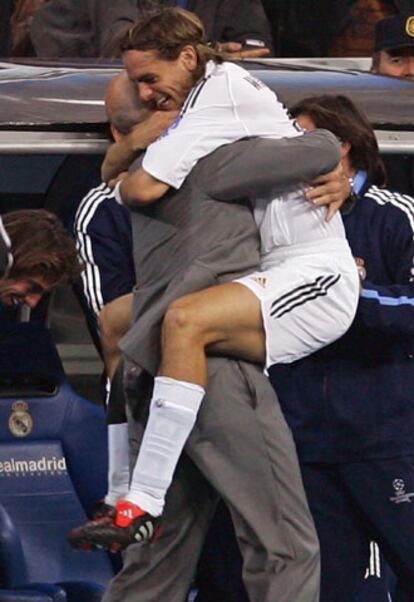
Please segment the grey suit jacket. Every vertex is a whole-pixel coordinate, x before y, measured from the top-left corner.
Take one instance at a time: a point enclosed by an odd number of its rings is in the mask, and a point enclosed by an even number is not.
[[[127,357],[150,374],[155,375],[160,362],[160,330],[164,313],[172,301],[188,293],[233,279],[256,269],[259,263],[259,238],[247,197],[267,195],[274,186],[286,186],[302,181],[308,181],[336,166],[340,158],[340,147],[334,136],[328,132],[320,130],[296,138],[273,140],[256,139],[241,141],[221,148],[198,163],[180,190],[171,192],[161,200],[146,208],[132,213],[133,246],[137,284],[134,290],[134,325],[121,342],[121,349]]]

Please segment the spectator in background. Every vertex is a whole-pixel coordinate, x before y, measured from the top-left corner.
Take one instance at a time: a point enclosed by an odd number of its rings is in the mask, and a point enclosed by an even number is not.
[[[10,55],[13,57],[25,57],[34,55],[34,51],[30,37],[30,29],[33,18],[35,14],[43,4],[49,0],[15,0],[13,13],[11,17],[11,40]]]
[[[372,58],[372,71],[384,75],[414,79],[414,6],[411,15],[398,15],[390,18],[384,19],[377,23],[375,31],[375,43],[374,52]]]
[[[272,52],[272,41],[269,24],[267,20],[260,0],[118,0],[111,2],[104,0],[49,0],[48,4],[42,7],[34,17],[31,29],[31,37],[37,56],[44,58],[71,57],[94,57],[119,56],[119,51],[117,42],[125,31],[141,16],[144,10],[161,6],[181,6],[197,14],[204,23],[208,40],[225,44],[224,50],[237,58],[265,56]]]
[[[407,601],[414,601],[414,484],[413,452],[414,408],[412,401],[414,336],[413,231],[414,199],[384,189],[385,173],[372,127],[350,100],[343,96],[322,96],[303,100],[292,109],[292,113],[303,127],[311,129],[315,127],[330,129],[342,141],[344,169],[353,180],[355,200],[343,216],[346,233],[353,253],[361,270],[362,290],[356,318],[350,330],[338,341],[323,350],[293,364],[273,366],[270,370],[272,383],[277,391],[284,414],[293,433],[298,452],[305,488],[320,540],[322,569],[321,602],[350,602],[361,584],[369,557],[369,545],[372,538],[378,542],[386,559],[399,579]]]
[[[399,15],[379,21],[375,30],[375,45],[372,60],[372,71],[378,74],[406,78],[414,81],[414,5],[411,15]],[[384,160],[387,170],[389,186],[400,192],[414,196],[414,160],[413,155],[385,155]]]
[[[387,17],[398,14],[401,11],[407,10],[410,5],[414,5],[413,0],[358,0],[350,7],[344,27],[341,32],[337,35],[328,51],[328,56],[335,57],[356,57],[371,56],[374,44],[374,30],[377,23]]]
[[[10,21],[13,10],[13,0],[2,0],[0,3],[0,57],[7,57],[10,55],[11,33]]]
[[[273,27],[276,56],[287,57],[361,56],[370,56],[373,48],[373,35],[375,23],[385,17],[396,14],[413,11],[414,7],[414,0],[262,0]]]
[[[74,242],[69,236],[60,220],[54,215],[44,210],[23,210],[8,213],[4,215],[0,223],[1,247],[1,270],[7,270],[0,282],[0,303],[7,305],[19,305],[24,303],[33,309],[40,300],[42,295],[58,285],[71,283],[80,275],[81,267],[77,255]],[[10,259],[10,253],[14,259]]]

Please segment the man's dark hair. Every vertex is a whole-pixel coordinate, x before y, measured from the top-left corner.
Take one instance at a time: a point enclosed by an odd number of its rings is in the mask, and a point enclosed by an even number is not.
[[[373,129],[367,118],[348,97],[341,95],[322,95],[306,98],[299,102],[290,109],[292,116],[306,115],[310,117],[317,128],[321,128],[329,130],[337,136],[341,142],[346,142],[350,144],[349,160],[353,168],[367,171],[369,182],[383,187],[386,182],[386,171],[380,155],[378,146]]]
[[[70,237],[63,224],[57,216],[45,210],[39,209],[37,210],[21,210],[8,213],[2,216],[3,224],[11,242],[11,250],[13,257],[13,263],[7,276],[11,279],[25,279],[35,277],[41,277],[51,286],[71,283],[81,274],[82,266],[79,261],[74,240]]]
[[[162,8],[157,10],[149,11],[130,28],[121,40],[120,48],[123,53],[130,50],[155,51],[160,59],[170,61],[176,60],[185,46],[192,45],[196,52],[199,60],[199,67],[195,75],[198,80],[203,74],[208,60],[213,60],[218,63],[223,62],[223,57],[216,48],[208,43],[202,22],[196,15],[184,9],[176,8]]]

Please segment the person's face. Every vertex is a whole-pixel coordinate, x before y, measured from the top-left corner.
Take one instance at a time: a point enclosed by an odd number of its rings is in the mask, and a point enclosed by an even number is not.
[[[50,290],[50,286],[42,277],[31,277],[33,278],[21,279],[4,279],[0,280],[0,303],[11,306],[25,304],[32,308],[36,306],[44,294]]]
[[[384,50],[379,53],[379,61],[377,71],[379,74],[397,77],[402,77],[414,79],[414,46],[411,46],[388,52]]]
[[[183,49],[176,60],[168,61],[158,58],[156,51],[148,51],[130,50],[123,53],[123,62],[129,77],[137,86],[139,95],[142,101],[149,104],[152,109],[163,110],[167,111],[180,109],[194,83],[194,72],[197,67],[197,55],[192,47],[188,46]]]
[[[304,114],[299,114],[295,119],[298,124],[306,131],[310,131],[316,129],[316,125],[311,116]],[[342,160],[349,160],[345,159],[348,155],[351,148],[349,142],[341,142],[342,152]]]

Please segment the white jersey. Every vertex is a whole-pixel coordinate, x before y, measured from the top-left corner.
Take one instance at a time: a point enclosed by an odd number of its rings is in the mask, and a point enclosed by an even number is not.
[[[277,138],[298,136],[301,132],[273,91],[242,68],[230,62],[218,64],[211,61],[207,64],[205,77],[191,91],[176,122],[154,143],[147,149],[142,166],[153,177],[175,188],[179,188],[196,163],[219,147],[247,137]],[[329,223],[325,220],[327,208],[316,208],[304,198],[305,187],[301,185],[287,190],[273,190],[267,199],[251,199],[255,209],[254,213],[261,237],[263,254],[267,254],[276,246],[293,245],[335,238],[346,238],[341,218],[337,214]]]

